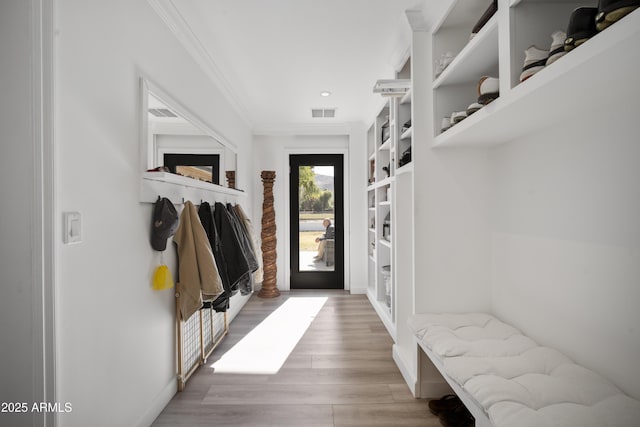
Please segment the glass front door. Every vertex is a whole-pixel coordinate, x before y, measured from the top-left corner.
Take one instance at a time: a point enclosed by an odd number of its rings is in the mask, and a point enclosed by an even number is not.
[[[343,235],[343,175],[343,155],[290,155],[291,175],[290,179],[291,235],[291,289],[328,288],[344,289],[343,274]]]

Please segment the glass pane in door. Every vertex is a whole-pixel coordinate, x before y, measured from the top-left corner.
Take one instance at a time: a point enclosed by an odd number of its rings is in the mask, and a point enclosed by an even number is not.
[[[299,166],[299,180],[298,184],[299,198],[298,214],[299,228],[299,271],[335,271],[335,232],[334,193],[334,166]]]

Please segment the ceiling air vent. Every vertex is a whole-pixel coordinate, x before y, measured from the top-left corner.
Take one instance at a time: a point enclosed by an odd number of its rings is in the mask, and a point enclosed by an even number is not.
[[[334,118],[336,109],[334,108],[325,108],[327,109],[319,108],[315,108],[311,110],[312,116],[312,118]]]
[[[170,110],[166,108],[149,108],[149,113],[156,117],[170,117],[174,118],[178,116]]]

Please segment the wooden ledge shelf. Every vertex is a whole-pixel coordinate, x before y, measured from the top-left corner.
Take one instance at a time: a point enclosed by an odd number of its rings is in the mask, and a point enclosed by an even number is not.
[[[144,172],[142,175],[140,201],[146,203],[153,203],[157,200],[158,196],[168,198],[175,204],[180,204],[184,201],[189,200],[198,205],[201,201],[216,202],[214,201],[227,202],[234,201],[236,197],[247,196],[245,192],[202,181],[197,180],[179,175],[165,172]]]

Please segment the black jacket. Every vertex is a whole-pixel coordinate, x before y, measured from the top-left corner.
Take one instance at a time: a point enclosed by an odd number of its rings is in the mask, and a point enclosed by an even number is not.
[[[245,277],[243,277],[239,284],[239,288],[242,294],[245,295],[251,292],[253,287],[253,277],[251,273],[253,273],[258,270],[259,265],[246,229],[245,225],[231,204],[227,204],[227,208],[239,242],[242,248],[244,254],[247,260],[250,274]]]
[[[224,258],[222,247],[222,243],[213,220],[212,210],[209,202],[202,202],[198,211],[198,215],[209,240],[214,256],[220,277],[221,277],[225,292],[209,304],[204,304],[212,306],[216,312],[225,312],[229,307],[229,299],[232,294],[231,283],[228,276],[227,269],[227,264]]]
[[[214,222],[222,243],[222,251],[226,264],[228,277],[231,284],[232,292],[236,292],[239,288],[240,282],[244,283],[251,272],[248,260],[242,245],[237,234],[236,227],[232,216],[222,203],[216,201],[214,211]]]

